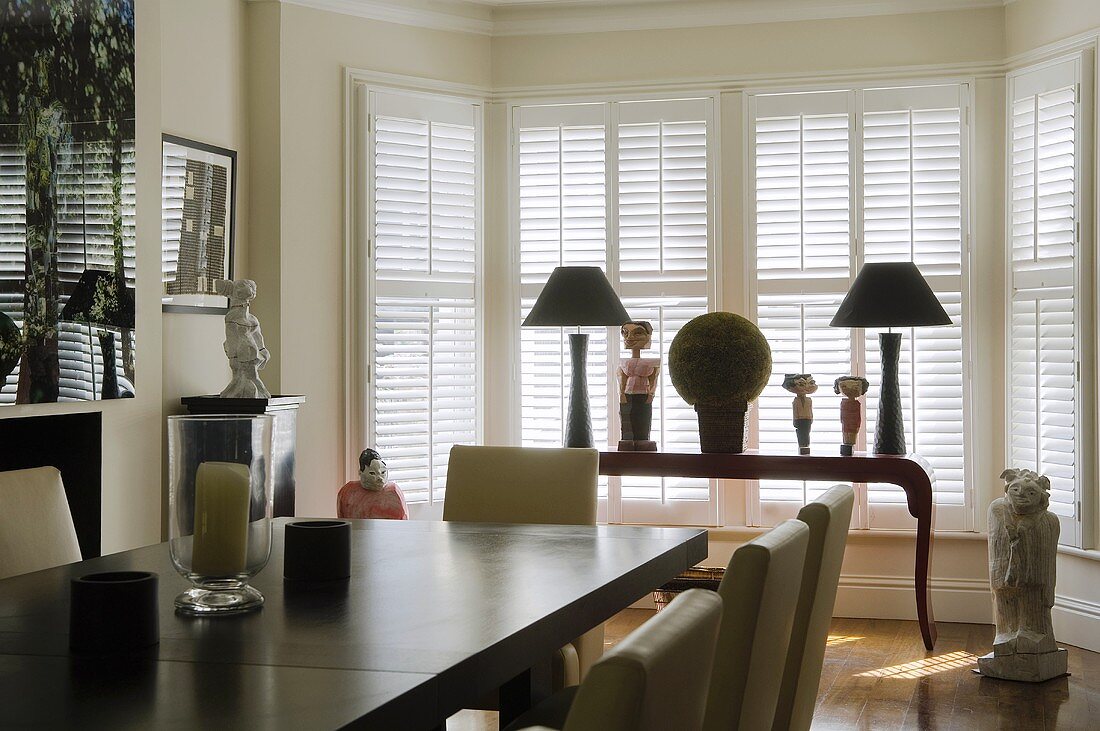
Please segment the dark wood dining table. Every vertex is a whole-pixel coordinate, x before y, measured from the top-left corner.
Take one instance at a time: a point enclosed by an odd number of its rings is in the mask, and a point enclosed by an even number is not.
[[[341,582],[302,585],[282,580],[284,518],[275,521],[271,561],[252,583],[265,595],[265,605],[256,612],[216,618],[176,616],[172,598],[188,586],[172,567],[167,544],[153,545],[0,581],[0,728],[328,728],[429,729],[441,726],[447,717],[497,690],[504,723],[550,692],[550,660],[555,650],[707,557],[706,530],[621,526],[510,525],[416,521],[353,521],[352,578]],[[69,580],[88,573],[122,570],[154,571],[159,575],[160,644],[145,651],[114,657],[73,656],[68,649]]]

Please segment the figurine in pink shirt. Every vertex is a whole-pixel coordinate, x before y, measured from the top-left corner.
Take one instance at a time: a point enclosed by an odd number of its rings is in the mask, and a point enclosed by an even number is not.
[[[622,438],[618,446],[618,451],[657,451],[656,442],[650,439],[652,416],[652,402],[657,388],[660,369],[660,358],[641,358],[641,349],[650,347],[653,329],[649,321],[632,321],[621,326],[621,333],[625,348],[631,351],[631,357],[620,359],[618,377]]]
[[[395,483],[387,481],[388,470],[379,453],[372,449],[364,449],[359,458],[360,480],[346,483],[338,493],[338,517],[352,519],[369,518],[403,520],[408,519],[407,505],[403,493]]]
[[[859,376],[850,375],[837,378],[834,383],[834,392],[845,396],[840,405],[840,416],[842,431],[842,442],[839,453],[843,456],[852,456],[862,422],[862,406],[858,399],[867,393],[869,386],[867,379]]]

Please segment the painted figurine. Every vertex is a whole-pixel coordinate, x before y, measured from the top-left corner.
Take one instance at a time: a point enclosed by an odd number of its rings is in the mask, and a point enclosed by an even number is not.
[[[796,395],[792,402],[793,414],[793,423],[796,433],[800,455],[810,455],[810,433],[813,419],[812,402],[809,396],[817,391],[817,384],[811,374],[786,374],[782,386],[787,390]]]
[[[1000,476],[1006,481],[1005,496],[992,501],[988,511],[990,578],[994,599],[994,616],[996,627],[993,651],[978,659],[979,673],[993,677],[1037,683],[1067,673],[1066,650],[1057,648],[1051,621],[1051,609],[1055,601],[1056,562],[1060,525],[1057,516],[1048,510],[1050,484],[1048,478],[1026,469],[1007,469]]]
[[[834,392],[844,396],[840,404],[840,418],[842,430],[842,442],[839,453],[843,456],[852,456],[862,422],[862,407],[858,399],[867,393],[869,386],[868,380],[859,376],[849,375],[837,378],[834,383]]]
[[[618,451],[657,451],[656,441],[651,441],[652,403],[657,388],[661,362],[659,358],[641,358],[641,350],[651,347],[653,327],[649,321],[632,321],[621,326],[624,348],[631,351],[631,357],[619,360],[618,379],[622,438],[618,446]]]
[[[364,449],[359,458],[359,480],[346,483],[338,493],[338,517],[351,519],[368,518],[403,520],[408,520],[408,511],[403,493],[395,483],[387,480],[388,470],[379,453],[372,449]]]
[[[270,356],[265,346],[258,319],[249,312],[249,303],[256,297],[256,285],[253,280],[237,280],[216,280],[214,286],[217,293],[228,298],[229,307],[225,317],[225,339],[223,347],[230,364],[232,375],[231,381],[219,395],[228,398],[269,398],[270,394],[257,373],[267,364]]]

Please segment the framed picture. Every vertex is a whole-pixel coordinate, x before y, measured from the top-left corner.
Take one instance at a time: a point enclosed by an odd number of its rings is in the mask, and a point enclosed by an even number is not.
[[[214,282],[220,279],[233,279],[235,212],[236,152],[164,133],[162,140],[162,311],[170,312],[225,314],[229,300],[215,291]]]

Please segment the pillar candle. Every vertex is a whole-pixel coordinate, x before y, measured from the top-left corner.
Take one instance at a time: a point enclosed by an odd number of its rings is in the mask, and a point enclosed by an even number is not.
[[[230,577],[244,572],[247,564],[247,541],[250,500],[250,488],[249,469],[247,465],[223,462],[204,462],[199,464],[196,476],[195,514],[192,571],[196,574],[209,577]]]

